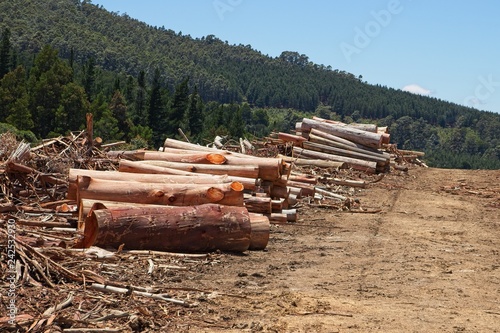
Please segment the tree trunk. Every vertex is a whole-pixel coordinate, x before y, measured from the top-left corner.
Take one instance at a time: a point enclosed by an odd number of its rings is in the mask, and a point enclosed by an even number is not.
[[[250,243],[249,250],[257,251],[260,250],[264,250],[267,246],[269,240],[270,232],[270,224],[269,219],[265,216],[261,214],[249,213],[251,228]]]
[[[371,154],[349,150],[344,149],[331,146],[323,144],[312,142],[304,142],[303,147],[305,149],[307,149],[322,152],[335,155],[344,156],[357,159],[376,162],[378,166],[386,166],[390,161],[381,156],[375,156]]]
[[[151,161],[131,162],[132,163],[140,163],[140,165],[148,165],[178,170],[186,172],[199,173],[205,174],[220,175],[227,175],[234,176],[257,179],[259,176],[259,169],[257,166],[249,165],[230,165],[196,164],[180,163],[176,162],[158,161]],[[121,172],[121,166],[120,169]]]
[[[67,195],[67,199],[76,200],[77,195],[77,176],[88,176],[97,179],[119,181],[130,181],[148,183],[179,184],[216,184],[231,183],[233,180],[228,179],[228,177],[223,175],[222,176],[199,174],[190,173],[188,176],[174,175],[148,174],[131,173],[125,172],[88,170],[84,169],[69,169],[69,185]]]
[[[368,132],[351,127],[345,126],[340,126],[332,124],[322,122],[306,118],[302,119],[301,132],[309,132],[313,129],[317,129],[330,134],[335,135],[353,142],[361,144],[369,147],[376,148],[380,148],[382,144],[382,134]]]
[[[293,148],[294,155],[316,159],[321,159],[333,161],[343,162],[345,167],[371,173],[376,173],[376,162],[368,161],[330,154],[313,151],[296,147]]]
[[[289,163],[294,164],[298,166],[311,166],[325,168],[332,168],[336,169],[339,168],[343,168],[344,164],[344,162],[333,161],[329,161],[321,159],[309,159],[279,155],[281,159],[282,158]]]
[[[256,213],[264,214],[265,213],[272,213],[272,199],[269,197],[263,197],[249,196],[244,198],[245,207],[247,208],[249,212]]]
[[[119,248],[123,243],[126,250],[146,250],[180,252],[211,252],[217,250],[235,252],[247,251],[251,243],[251,221],[247,210],[243,207],[231,207],[212,204],[198,206],[180,207],[152,206],[130,207],[111,209],[102,209],[92,210],[86,220],[83,241],[81,245],[86,248],[93,246]]]
[[[307,139],[304,138],[304,137],[286,133],[279,132],[278,134],[278,138],[283,141],[286,142],[290,142],[297,146],[301,146],[302,142],[306,141]]]
[[[78,202],[82,199],[88,199],[129,202],[134,203],[167,205],[178,206],[199,205],[209,203],[215,203],[233,206],[243,206],[243,184],[236,182],[225,184],[173,184],[151,183],[129,182],[115,181],[96,179],[86,176],[78,176],[77,182],[78,188]]]
[[[205,164],[224,164],[226,161],[225,157],[221,154],[216,153],[198,152],[189,152],[191,153],[180,152],[172,153],[153,151],[135,150],[137,151],[122,151],[110,152],[106,155],[111,158],[118,157],[134,160],[155,160],[184,163]]]

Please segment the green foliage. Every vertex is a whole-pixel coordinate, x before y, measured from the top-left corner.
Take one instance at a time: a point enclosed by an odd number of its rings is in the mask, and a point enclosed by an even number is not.
[[[495,167],[500,159],[500,115],[377,85],[364,84],[361,76],[310,62],[308,56],[292,51],[285,51],[277,58],[264,55],[247,45],[230,45],[211,35],[196,39],[163,28],[153,27],[124,15],[110,13],[88,1],[61,0],[0,1],[0,27],[2,34],[0,49],[0,75],[10,76],[0,86],[0,122],[9,122],[22,129],[31,129],[40,137],[45,137],[51,132],[61,132],[81,128],[86,110],[93,112],[97,131],[110,140],[122,137],[137,143],[158,146],[167,137],[177,136],[177,128],[182,127],[192,139],[211,142],[215,135],[241,136],[248,134],[265,137],[270,131],[290,131],[301,118],[316,115],[323,118],[346,121],[373,122],[390,127],[391,138],[400,148],[425,150],[431,164],[456,167]],[[20,73],[12,71],[19,63],[29,70],[24,82]]]

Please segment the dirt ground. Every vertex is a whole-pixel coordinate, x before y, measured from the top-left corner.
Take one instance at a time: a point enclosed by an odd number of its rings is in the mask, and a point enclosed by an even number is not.
[[[273,227],[268,252],[250,252],[242,256],[225,256],[194,284],[199,287],[245,297],[219,296],[201,303],[203,315],[197,314],[199,323],[190,321],[189,326],[183,326],[182,320],[171,322],[176,329],[191,332],[494,332],[500,332],[500,171],[470,171],[415,168],[406,173],[394,173],[356,195],[364,206],[373,209],[380,208],[383,212],[376,214],[356,214],[330,211],[326,209],[301,209],[300,225]]]
[[[92,266],[92,261],[71,260],[79,267],[88,264],[90,269],[103,276],[137,285],[154,287],[196,304],[190,308],[135,296],[103,294],[77,284],[69,284],[58,289],[22,287],[19,291],[19,311],[40,318],[44,310],[66,298],[68,289],[75,291],[75,298],[71,306],[59,312],[52,325],[41,331],[56,332],[66,327],[86,327],[90,319],[99,328],[114,328],[121,332],[358,332],[500,332],[500,171],[478,171],[427,169],[414,167],[407,172],[393,172],[380,181],[355,194],[364,209],[382,212],[365,214],[336,211],[332,209],[303,206],[299,211],[300,219],[295,225],[273,226],[267,251],[245,253],[241,255],[218,253],[206,259],[180,258],[175,259],[153,258],[156,268],[148,274],[148,257],[126,256],[116,263],[102,263]],[[109,316],[109,309],[126,312],[128,316]]]

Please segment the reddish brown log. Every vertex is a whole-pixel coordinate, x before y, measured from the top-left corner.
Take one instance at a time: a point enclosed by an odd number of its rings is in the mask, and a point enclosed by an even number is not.
[[[274,213],[270,214],[265,214],[265,216],[269,219],[270,223],[275,224],[283,224],[288,222],[288,215],[283,213]]]
[[[114,201],[149,204],[168,205],[176,206],[199,205],[209,203],[215,203],[233,206],[243,206],[243,184],[236,182],[225,184],[172,184],[128,182],[95,179],[85,176],[78,176],[77,182],[78,188],[78,202],[82,199],[88,199]]]
[[[269,220],[266,216],[259,214],[249,213],[251,228],[251,233],[250,237],[251,239],[249,249],[255,251],[260,250],[264,250],[267,246],[269,240],[270,230],[270,224]]]
[[[286,161],[294,165],[301,166],[314,166],[322,168],[343,168],[344,164],[344,162],[332,161],[323,160],[319,159],[307,159],[295,157],[291,157],[280,155],[278,156]]]
[[[120,157],[132,160],[159,160],[164,161],[185,163],[204,164],[224,164],[226,161],[225,157],[221,154],[216,153],[198,152],[192,152],[188,153],[180,152],[172,153],[153,151],[137,150],[135,151],[130,151],[110,152],[107,154],[109,158],[116,157]]]
[[[291,175],[288,179],[288,181],[292,181],[316,185],[318,181],[317,178],[317,177],[311,175],[305,174],[301,175]]]
[[[231,180],[226,176],[222,175],[222,176],[199,174],[190,173],[187,176],[177,175],[145,174],[110,171],[101,171],[81,169],[69,169],[69,183],[67,195],[67,199],[76,200],[77,188],[77,176],[88,176],[97,179],[119,181],[151,183],[178,184],[215,184],[230,183],[235,180]]]
[[[265,197],[249,196],[244,199],[245,206],[248,210],[249,212],[256,213],[264,214],[265,213],[272,213],[272,199],[269,197]]]
[[[300,193],[301,197],[307,197],[309,196],[314,197],[315,189],[314,185],[301,182],[292,181],[288,181],[288,186],[299,188],[301,189]]]
[[[239,153],[229,152],[223,156],[227,159],[226,165],[243,166],[258,166],[259,172],[257,177],[267,180],[274,180],[289,172],[289,166],[282,159],[276,158],[265,158],[246,155]],[[211,152],[220,152],[220,150],[216,150],[212,148],[204,147],[168,138],[165,142],[164,147],[182,149],[190,149]]]
[[[91,211],[85,223],[83,247],[97,246],[119,248],[123,243],[126,250],[147,250],[177,252],[209,252],[217,250],[235,252],[247,251],[251,243],[251,225],[248,211],[243,207],[232,207],[213,204],[185,207],[147,206],[110,209],[99,209]]]
[[[290,142],[294,144],[294,145],[301,146],[302,142],[306,141],[307,139],[301,136],[285,133],[279,132],[278,134],[278,138],[286,142]]]
[[[193,164],[172,162],[162,161],[154,161],[149,160],[140,162],[141,164],[152,165],[160,167],[170,168],[188,172],[208,174],[219,175],[226,175],[242,177],[255,179],[259,178],[259,167],[254,165],[225,165],[203,164]],[[137,161],[132,163],[138,163]]]

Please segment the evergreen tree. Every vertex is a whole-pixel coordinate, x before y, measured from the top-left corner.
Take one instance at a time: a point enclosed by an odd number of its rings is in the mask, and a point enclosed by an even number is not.
[[[147,94],[146,89],[146,85],[145,72],[141,70],[138,77],[138,85],[136,93],[135,102],[134,116],[133,118],[134,124],[144,126],[149,126],[149,118],[146,106],[147,106],[147,102],[146,97]]]
[[[197,141],[202,132],[203,128],[203,106],[202,101],[198,93],[197,85],[196,87],[195,85],[193,93],[189,96],[189,105],[186,110],[185,119],[186,126],[185,130],[189,131],[194,140]]]
[[[84,72],[83,85],[85,92],[87,95],[90,101],[92,101],[93,97],[94,87],[96,79],[96,73],[95,69],[96,63],[94,57],[90,57],[87,61],[84,66]]]
[[[68,131],[84,129],[86,118],[86,114],[89,110],[90,106],[85,93],[84,88],[72,82],[71,82],[63,87],[59,106],[57,109],[55,119],[55,132],[58,134],[64,134]]]
[[[0,47],[0,80],[6,74],[10,71],[11,57],[11,43],[10,41],[11,33],[9,28],[5,28],[3,32]]]
[[[34,64],[30,72],[30,76],[28,82],[28,90],[30,94],[30,110],[35,122],[35,134],[44,137],[55,128],[55,124],[56,112],[60,105],[61,98],[65,85],[71,82],[71,68],[64,62],[58,58],[57,51],[49,46],[45,46],[40,52],[35,59]]]
[[[166,126],[167,117],[165,104],[162,97],[161,80],[161,73],[159,69],[156,69],[154,73],[151,89],[149,96],[149,126],[153,131],[153,135],[152,140],[155,147],[161,145],[164,138],[164,133],[163,132]]]
[[[169,113],[167,134],[174,135],[182,122],[186,111],[188,107],[189,99],[189,92],[188,83],[189,79],[187,78],[176,86],[174,94],[171,108]]]
[[[127,139],[131,139],[127,135],[130,131],[130,123],[126,120],[128,120],[127,115],[127,107],[125,99],[123,95],[117,90],[114,94],[109,105],[109,109],[111,110],[112,115],[117,121],[117,125],[119,132],[124,133]]]
[[[5,75],[0,81],[0,122],[4,121],[14,126],[20,130],[30,130],[35,126],[29,109],[29,98],[27,90],[26,75],[24,67],[20,66],[14,70]]]

